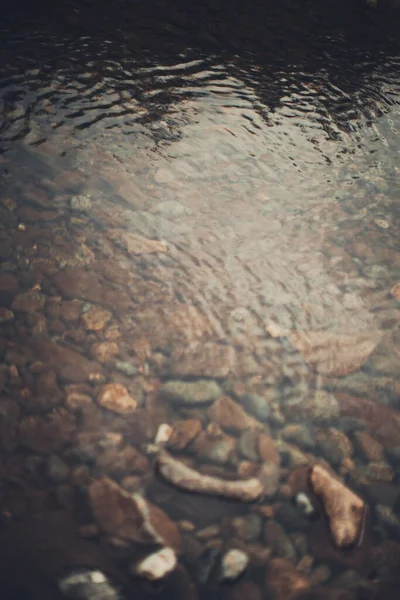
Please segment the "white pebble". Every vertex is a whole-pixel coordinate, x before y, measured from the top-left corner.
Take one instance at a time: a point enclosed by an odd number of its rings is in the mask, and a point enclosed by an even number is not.
[[[232,549],[225,554],[222,559],[221,566],[221,571],[222,579],[226,581],[234,581],[244,572],[247,567],[249,562],[249,558],[247,554],[240,550],[236,549]]]
[[[165,577],[175,569],[177,565],[177,559],[174,551],[170,547],[166,547],[150,555],[133,567],[133,571],[137,576],[142,577],[149,581],[156,581]]]
[[[172,431],[172,427],[168,424],[163,424],[159,426],[154,442],[156,444],[164,444],[168,442],[171,436]]]
[[[305,493],[301,492],[296,495],[295,502],[297,507],[303,515],[304,515],[308,517],[312,517],[315,512],[314,506],[309,498]]]

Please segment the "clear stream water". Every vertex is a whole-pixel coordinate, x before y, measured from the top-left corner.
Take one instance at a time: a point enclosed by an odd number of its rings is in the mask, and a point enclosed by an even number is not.
[[[378,13],[355,2],[284,1],[277,4],[270,0],[187,2],[87,2],[17,3],[3,11],[0,26],[0,148],[1,452],[2,576],[10,597],[57,598],[54,582],[62,570],[95,565],[109,571],[126,597],[190,597],[226,594],[227,598],[273,598],[273,583],[264,580],[267,567],[253,559],[244,577],[230,585],[219,584],[217,574],[221,551],[241,544],[260,557],[265,548],[297,565],[312,581],[308,597],[340,599],[399,597],[394,556],[400,556],[400,426],[392,431],[400,407],[399,350],[400,249],[399,245],[400,155],[400,49],[397,15]],[[198,468],[238,479],[263,461],[240,428],[213,422],[207,407],[173,408],[157,393],[161,384],[177,378],[195,382],[200,378],[215,380],[237,405],[258,414],[247,398],[253,394],[266,415],[260,430],[271,436],[280,452],[280,487],[272,497],[251,507],[178,492],[160,480],[153,468],[150,448],[160,424],[198,418],[207,438],[213,425],[232,450],[228,458],[197,443],[176,455],[193,460]],[[108,475],[130,491],[138,490],[180,524],[185,541],[178,574],[154,588],[129,575],[129,565],[146,551],[93,530],[84,552],[67,531],[93,522],[85,493],[92,481]],[[314,456],[331,466],[369,505],[366,560],[333,550],[323,517],[317,526],[296,522],[287,476]],[[102,384],[122,383],[139,405],[128,419],[98,405]],[[106,324],[90,328],[84,317],[97,304],[109,312]],[[321,393],[330,393],[339,408],[331,416],[326,405],[309,407]],[[269,522],[278,523],[279,543],[267,537]],[[116,465],[116,459],[128,446],[138,454]],[[84,394],[87,409],[75,407],[70,394]],[[297,599],[294,589],[274,593],[277,600]],[[88,459],[82,439],[98,435]],[[60,533],[50,524],[54,514],[61,515]],[[101,374],[88,377],[89,361]],[[39,516],[43,521],[35,535],[32,523]],[[119,435],[117,453],[110,440]],[[322,543],[312,542],[321,529]]]

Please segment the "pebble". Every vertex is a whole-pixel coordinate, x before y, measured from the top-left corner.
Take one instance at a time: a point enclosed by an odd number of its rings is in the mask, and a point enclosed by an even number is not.
[[[172,572],[177,567],[177,558],[173,549],[169,547],[165,547],[151,554],[137,564],[132,566],[131,570],[136,576],[141,577],[149,581],[157,581],[164,578]]]
[[[27,313],[33,313],[40,310],[44,307],[46,301],[46,297],[45,295],[35,291],[27,291],[29,292],[24,292],[17,295],[12,303],[11,307],[13,311]]]
[[[318,565],[312,572],[310,578],[313,586],[320,585],[325,583],[332,577],[332,573],[329,567],[325,565]]]
[[[262,396],[258,394],[249,394],[241,396],[240,400],[243,407],[247,412],[258,420],[262,422],[266,422],[269,418],[271,413],[271,408],[269,402]]]
[[[156,444],[165,444],[169,441],[173,429],[172,428],[169,424],[161,424],[158,429],[155,437],[154,442]]]
[[[247,429],[255,429],[260,427],[260,425],[255,419],[245,412],[243,408],[237,403],[227,396],[220,396],[214,403],[209,410],[208,413],[209,418],[215,423],[224,429],[229,431],[238,432]]]
[[[168,448],[172,449],[176,451],[183,450],[192,442],[201,431],[202,428],[201,421],[197,419],[190,419],[186,420],[176,421],[173,425],[171,434],[168,443]]]
[[[111,312],[101,307],[102,306],[91,305],[88,310],[82,313],[81,318],[82,322],[86,329],[90,331],[99,331],[103,330],[111,318],[112,316]]]
[[[72,210],[79,212],[85,212],[89,211],[92,207],[92,203],[90,199],[86,196],[82,195],[76,195],[71,197],[70,202],[70,206]]]
[[[247,554],[241,550],[236,549],[232,549],[223,555],[221,562],[221,579],[224,581],[234,581],[240,577],[246,569],[249,563],[249,558]]]
[[[282,438],[287,441],[292,442],[296,444],[302,449],[306,451],[314,450],[316,443],[315,436],[313,432],[312,428],[306,425],[300,425],[290,424],[283,428],[280,433]]]
[[[238,446],[238,450],[242,457],[251,461],[258,462],[260,457],[258,450],[258,432],[254,430],[249,429],[242,432],[239,439]]]
[[[222,395],[222,390],[218,384],[211,380],[198,380],[193,382],[189,382],[176,380],[177,381],[170,381],[161,386],[160,391],[161,396],[173,404],[185,406],[193,406],[205,404],[209,404]]]
[[[116,361],[115,366],[116,369],[122,373],[128,376],[134,376],[136,375],[138,370],[136,366],[130,362],[128,361]]]
[[[48,474],[51,480],[56,483],[61,483],[65,481],[68,477],[69,473],[69,468],[64,461],[61,460],[58,456],[53,454],[49,457],[47,465]]]
[[[311,500],[306,493],[301,492],[296,495],[294,500],[296,506],[300,513],[302,515],[307,518],[313,517],[316,513],[316,511]]]
[[[137,402],[129,394],[127,389],[122,384],[107,384],[102,389],[97,399],[99,404],[110,411],[125,415],[130,414],[136,410],[137,406]]]
[[[384,460],[384,449],[382,445],[374,439],[371,435],[364,431],[358,431],[360,432],[355,432],[354,437],[361,452],[364,458],[369,461],[373,461],[378,462]]]

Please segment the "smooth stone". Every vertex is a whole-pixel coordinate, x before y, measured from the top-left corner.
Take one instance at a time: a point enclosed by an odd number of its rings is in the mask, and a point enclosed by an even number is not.
[[[254,462],[258,462],[260,457],[259,458],[258,445],[258,431],[251,429],[245,430],[241,433],[238,444],[238,450],[243,458],[247,459]]]
[[[103,478],[92,483],[89,488],[89,499],[94,517],[101,529],[107,533],[128,540],[144,544],[156,544],[167,545],[179,553],[181,546],[181,539],[179,531],[175,523],[169,518],[165,512],[145,499],[139,494],[131,494],[125,491],[115,482],[108,478]]]
[[[171,436],[172,431],[172,427],[169,424],[166,423],[159,425],[156,435],[154,439],[154,444],[158,445],[161,444],[166,444],[169,440]]]
[[[346,434],[346,435],[355,433],[356,432],[365,430],[366,425],[364,421],[360,419],[356,418],[348,417],[341,417],[336,423],[336,428]]]
[[[303,421],[321,423],[329,422],[339,417],[340,412],[338,403],[334,395],[321,389],[313,392],[310,391],[310,395],[305,398],[295,396],[285,400],[282,408],[287,416],[293,421]]]
[[[249,563],[249,558],[247,554],[241,550],[235,549],[231,549],[226,553],[222,556],[221,565],[221,579],[225,581],[234,581],[240,577],[246,569]]]
[[[128,361],[116,361],[115,364],[115,368],[122,373],[128,376],[134,376],[136,375],[138,370],[136,366],[130,362]]]
[[[189,419],[187,420],[181,420],[173,423],[171,434],[168,441],[168,448],[177,451],[183,450],[194,440],[201,431],[202,427],[200,419]]]
[[[309,451],[314,449],[316,445],[315,435],[311,427],[306,425],[302,425],[290,424],[283,428],[280,432],[281,437],[288,442],[292,442],[296,444],[302,449],[306,451]]]
[[[261,468],[258,477],[261,482],[263,487],[264,495],[268,498],[274,497],[278,490],[279,486],[280,471],[280,467],[273,463],[264,463]]]
[[[315,465],[312,469],[310,476],[310,483],[315,494],[321,498],[329,521],[329,526],[335,545],[340,549],[356,545],[360,539],[362,532],[366,508],[364,501],[337,479],[331,475],[328,471],[319,465]]]
[[[166,547],[148,556],[137,564],[132,566],[131,570],[136,576],[141,577],[149,581],[157,581],[164,578],[172,572],[177,567],[177,558],[173,548]]]
[[[122,384],[107,384],[102,389],[97,399],[99,404],[110,411],[125,415],[130,414],[136,410],[137,406],[137,402],[129,394],[127,389]]]
[[[235,432],[242,431],[246,429],[255,429],[260,428],[259,422],[246,413],[240,405],[227,396],[220,396],[211,407],[208,412],[209,418],[215,423],[224,429]]]
[[[262,396],[258,394],[247,394],[240,397],[240,402],[245,410],[247,412],[258,420],[263,422],[267,422],[270,416],[271,412],[271,408],[269,403],[267,399]]]
[[[154,209],[154,212],[160,215],[165,218],[175,218],[191,214],[191,210],[183,205],[178,201],[172,200],[164,201],[157,204]]]
[[[207,404],[211,403],[217,398],[222,395],[222,390],[216,382],[208,380],[199,380],[194,382],[178,381],[170,381],[161,386],[160,391],[161,396],[173,404],[187,406]]]
[[[262,530],[262,519],[260,515],[256,514],[251,514],[244,517],[238,517],[234,519],[232,524],[234,529],[235,535],[241,540],[245,542],[255,542],[260,537]]]
[[[61,409],[57,409],[45,416],[27,416],[21,420],[19,428],[19,435],[21,443],[29,449],[39,453],[48,454],[54,452],[65,444],[71,441],[75,432],[75,420],[73,416],[65,410]]]

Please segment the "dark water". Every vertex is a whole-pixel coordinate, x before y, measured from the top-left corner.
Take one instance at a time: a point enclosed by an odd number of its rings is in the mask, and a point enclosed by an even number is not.
[[[400,598],[398,566],[400,562],[400,330],[399,172],[400,82],[399,14],[373,11],[356,2],[289,1],[129,2],[15,3],[2,13],[0,28],[0,309],[1,582],[4,598],[59,598],[59,578],[82,567],[98,568],[110,577],[122,597],[197,598],[214,597],[289,600],[304,598],[342,600]],[[119,533],[117,525],[99,522],[88,493],[102,477],[110,477],[126,491],[142,494],[180,527],[179,566],[167,580],[152,585],[131,574],[132,565],[159,547]],[[364,500],[368,513],[358,549],[335,550],[323,507],[315,521],[302,519],[292,497],[304,488],[298,475],[318,460]],[[274,466],[266,497],[251,505],[183,492],[163,481],[155,467],[159,425],[172,425],[171,452],[201,471],[235,480],[258,475],[265,465]],[[163,385],[179,379],[198,385],[198,379],[216,382],[227,399],[195,406],[167,400]],[[239,581],[220,583],[220,557],[234,547],[249,555],[249,567]],[[104,401],[104,385],[121,384],[130,396],[124,410]],[[105,500],[107,515],[117,515],[119,507]],[[103,588],[92,597],[111,600]],[[177,441],[178,424],[186,440]]]

